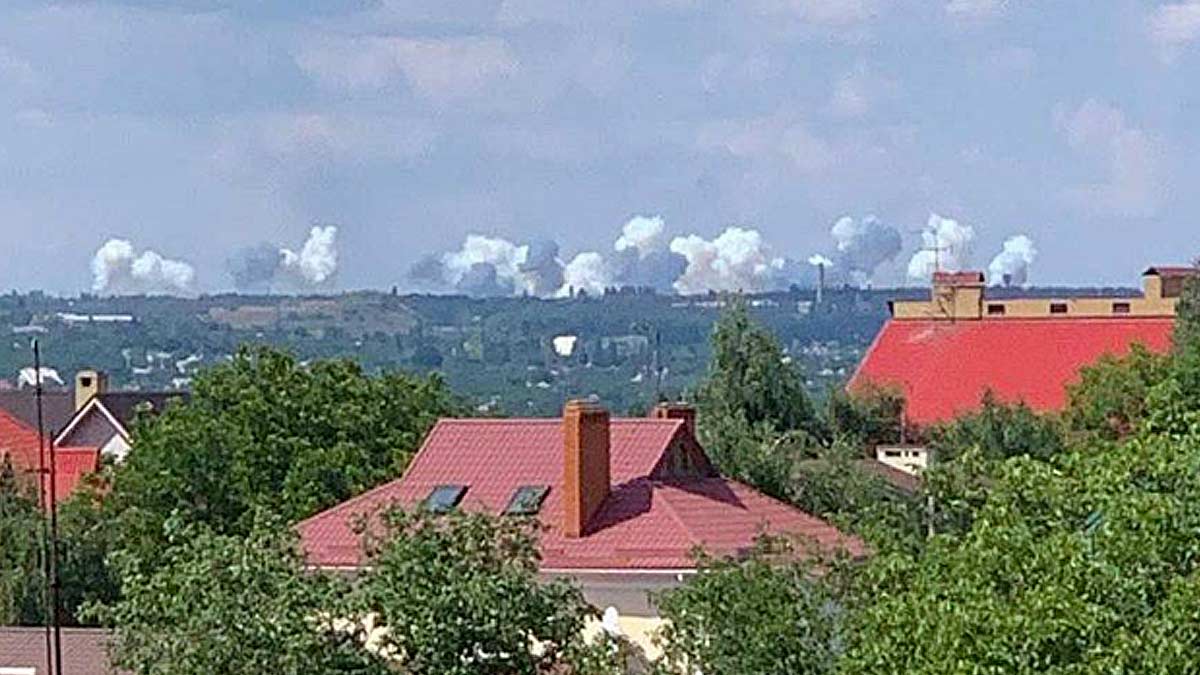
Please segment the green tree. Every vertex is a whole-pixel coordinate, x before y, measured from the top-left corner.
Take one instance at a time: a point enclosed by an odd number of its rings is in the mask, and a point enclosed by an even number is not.
[[[765,542],[746,560],[701,560],[697,573],[683,586],[661,595],[656,601],[666,622],[659,638],[665,653],[658,672],[751,673],[766,675],[810,675],[833,672],[847,641],[844,631],[845,613],[833,575],[827,569],[824,576],[817,575],[811,562],[791,558],[791,551],[780,542]]]
[[[700,407],[701,421],[741,415],[749,425],[767,424],[777,432],[800,430],[812,433],[821,430],[814,409],[805,389],[803,376],[771,333],[752,319],[743,300],[734,298],[718,320],[711,339],[712,353],[706,378],[698,387],[696,398]]]
[[[293,539],[281,525],[260,527],[247,537],[214,534],[204,526],[167,523],[168,548],[152,565],[129,555],[117,555],[117,567],[122,579],[123,597],[113,605],[93,608],[94,617],[114,626],[113,663],[137,675],[210,675],[214,673],[270,672],[303,675],[388,673],[385,662],[365,648],[361,633],[335,624],[340,582],[305,571]]]
[[[218,533],[248,533],[254,512],[265,509],[291,523],[401,474],[434,420],[458,410],[448,390],[438,377],[418,378],[399,373],[369,378],[355,363],[344,360],[317,361],[304,365],[286,353],[263,347],[242,348],[230,362],[210,369],[197,378],[191,401],[172,406],[135,430],[133,448],[124,464],[116,469],[107,509],[119,523],[121,544],[151,552],[160,546],[164,522],[175,512],[186,522],[205,523]]]
[[[984,396],[980,410],[960,417],[929,432],[931,449],[937,462],[950,461],[971,448],[978,448],[985,459],[996,460],[1019,456],[1028,456],[1043,460],[1049,459],[1064,450],[1064,442],[1059,424],[1055,419],[1037,414],[1023,404],[1006,404],[999,400],[989,391]]]
[[[1046,462],[1022,455],[999,463],[967,530],[939,535],[920,551],[885,554],[871,561],[857,581],[851,648],[841,667],[844,673],[1047,673],[1197,672],[1200,668],[1200,619],[1193,610],[1198,572],[1194,534],[1200,526],[1200,436],[1154,435],[1139,437],[1105,451],[1076,447]]]
[[[37,504],[20,483],[10,460],[6,455],[0,455],[0,621],[5,625],[16,625],[34,623],[43,616],[45,579],[41,565],[43,540],[42,534],[43,520]]]
[[[865,448],[871,448],[883,444],[895,444],[902,441],[905,400],[903,393],[897,390],[872,385],[851,395],[840,389],[831,390],[826,405],[826,419],[832,436],[853,440]]]
[[[522,519],[506,519],[456,512],[436,516],[423,511],[393,510],[382,515],[383,532],[365,539],[370,571],[359,580],[348,604],[351,616],[370,616],[378,625],[388,627],[379,644],[400,659],[405,673],[438,675],[525,674],[560,672],[569,665],[589,664],[577,672],[609,672],[613,665],[604,656],[604,645],[590,646],[581,637],[586,620],[594,616],[578,589],[564,581],[546,581],[537,579],[538,557],[533,524]]]
[[[1063,414],[1064,422],[1070,432],[1109,441],[1116,441],[1131,435],[1144,418],[1150,390],[1169,375],[1170,357],[1153,353],[1141,345],[1134,345],[1129,354],[1120,358],[1109,355],[1103,357],[1096,363],[1082,369],[1079,381],[1068,387],[1068,405]]]
[[[699,436],[714,462],[723,474],[742,480],[773,496],[785,498],[788,494],[794,462],[793,444],[780,441],[788,433],[806,435],[819,433],[820,425],[804,387],[803,377],[771,333],[753,321],[743,301],[735,297],[716,324],[712,337],[712,352],[707,375],[696,392],[699,414]]]

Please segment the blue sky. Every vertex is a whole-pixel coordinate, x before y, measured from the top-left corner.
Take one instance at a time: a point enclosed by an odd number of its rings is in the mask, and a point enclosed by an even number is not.
[[[521,241],[555,238],[566,260],[583,250],[611,250],[623,224],[635,215],[662,216],[667,235],[712,238],[731,225],[757,230],[775,254],[801,260],[834,247],[829,229],[838,218],[874,215],[904,233],[905,251],[875,272],[875,283],[899,282],[931,212],[969,224],[976,231],[972,266],[984,267],[1009,236],[1028,234],[1039,251],[1030,279],[1043,283],[1133,283],[1146,263],[1185,261],[1200,251],[1197,180],[1200,176],[1200,1],[842,0],[609,0],[601,2],[470,0],[448,3],[402,0],[107,0],[54,3],[8,0],[0,11],[0,226],[5,241],[0,287],[75,292],[91,287],[91,256],[111,236],[193,265],[196,291],[230,288],[227,260],[237,249],[265,242],[298,249],[314,224],[337,223],[340,267],[333,283],[342,288],[406,286],[407,269],[424,254],[457,249],[469,232]]]

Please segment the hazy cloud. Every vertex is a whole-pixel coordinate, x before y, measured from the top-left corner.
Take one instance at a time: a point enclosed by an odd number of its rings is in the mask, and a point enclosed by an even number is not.
[[[1130,217],[1146,217],[1157,212],[1162,196],[1162,146],[1151,134],[1128,123],[1123,111],[1112,105],[1091,98],[1073,110],[1060,107],[1055,111],[1056,122],[1072,149],[1098,163],[1105,176],[1102,180],[1073,187],[1068,190],[1068,197],[1077,206],[1092,213],[1109,214]]]
[[[1187,0],[1179,3],[1160,5],[1152,11],[1148,19],[1148,29],[1150,37],[1158,49],[1161,58],[1169,62],[1175,59],[1183,48],[1200,38],[1200,0]]]

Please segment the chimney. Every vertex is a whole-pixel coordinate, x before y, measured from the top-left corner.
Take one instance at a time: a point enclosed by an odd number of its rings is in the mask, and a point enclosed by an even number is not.
[[[823,299],[826,281],[826,270],[824,262],[823,262],[818,265],[818,274],[819,278],[816,293],[815,304],[820,305],[823,303]]]
[[[686,431],[694,438],[696,437],[696,423],[697,415],[695,407],[689,404],[680,402],[664,402],[656,405],[652,410],[651,417],[657,419],[674,419],[683,420]]]
[[[108,388],[108,377],[104,372],[92,369],[86,369],[76,373],[74,390],[75,410],[80,410],[95,396],[106,393]]]
[[[581,400],[570,400],[565,406],[563,416],[564,455],[563,494],[563,533],[567,538],[578,538],[585,534],[588,522],[600,507],[610,490],[610,455],[609,412],[599,405]]]

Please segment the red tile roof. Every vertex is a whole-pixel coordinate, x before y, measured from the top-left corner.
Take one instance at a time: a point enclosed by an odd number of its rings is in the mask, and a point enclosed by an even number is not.
[[[949,420],[960,414],[977,409],[985,392],[991,389],[1003,402],[1024,402],[1036,411],[1060,411],[1066,404],[1066,386],[1076,380],[1080,369],[1107,354],[1124,355],[1135,342],[1160,353],[1170,349],[1173,318],[1130,318],[1126,319],[1040,318],[949,322],[944,320],[890,320],[870,348],[848,386],[852,392],[869,384],[901,387],[907,401],[906,416],[911,423],[923,425]]]
[[[963,285],[976,285],[985,283],[984,272],[974,271],[951,272],[941,271],[933,273],[933,281],[938,284]]]
[[[37,481],[37,473],[41,464],[39,460],[39,440],[37,432],[0,409],[0,457],[9,457],[15,470],[32,481]],[[100,449],[92,447],[54,448],[56,464],[55,489],[56,502],[61,503],[79,486],[85,476],[96,471],[100,462]],[[49,455],[47,450],[47,465]]]
[[[861,541],[843,534],[825,522],[734,481],[717,477],[663,478],[655,470],[672,444],[687,434],[681,419],[613,419],[610,428],[610,452],[613,489],[581,538],[567,538],[562,535],[561,485],[563,469],[562,423],[559,419],[455,420],[439,421],[404,476],[298,524],[297,528],[310,564],[322,567],[355,567],[362,563],[360,540],[352,528],[359,518],[393,505],[412,507],[422,502],[437,485],[458,484],[469,486],[460,507],[500,515],[517,488],[528,484],[552,487],[538,516],[544,528],[540,541],[543,568],[552,570],[615,569],[692,569],[692,550],[699,546],[718,556],[745,552],[761,532],[806,536],[829,548],[843,548],[856,556],[864,551]]]
[[[108,645],[111,640],[111,632],[104,629],[62,628],[62,660],[63,672],[73,675],[114,675],[125,672],[112,667],[108,655]],[[45,673],[46,661],[45,630],[39,627],[0,627],[0,668],[31,668],[39,675]]]

